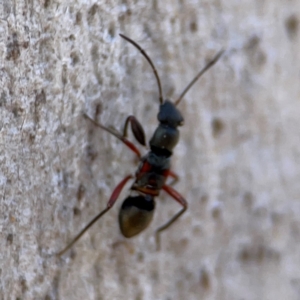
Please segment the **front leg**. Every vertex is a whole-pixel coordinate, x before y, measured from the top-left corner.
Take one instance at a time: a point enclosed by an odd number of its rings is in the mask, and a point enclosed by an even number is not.
[[[167,185],[171,186],[175,185],[179,180],[179,175],[171,170],[169,170],[168,175],[168,176],[172,178],[172,181]]]
[[[96,126],[108,132],[113,135],[120,140],[135,153],[138,157],[140,160],[141,156],[140,152],[136,147],[136,146],[125,137],[124,134],[122,135],[107,127],[98,122],[94,121],[91,117],[90,118],[87,114],[83,113],[83,116],[91,122]]]
[[[139,143],[143,146],[146,146],[144,129],[143,128],[139,121],[135,118],[137,117],[130,115],[132,116],[128,116],[125,122],[123,133],[123,137],[126,138],[127,136],[127,130],[129,122],[130,122],[132,131],[134,136]]]

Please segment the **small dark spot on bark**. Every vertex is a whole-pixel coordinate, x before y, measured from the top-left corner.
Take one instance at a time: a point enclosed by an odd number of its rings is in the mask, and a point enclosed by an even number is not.
[[[279,252],[263,244],[254,245],[250,244],[242,247],[241,251],[240,251],[238,256],[241,261],[245,263],[254,262],[260,264],[264,262],[273,261],[277,261],[280,259],[280,255],[281,256]]]
[[[218,118],[214,118],[212,121],[212,125],[211,123],[212,128],[213,136],[216,138],[220,136],[224,130],[225,126],[222,120]]]
[[[88,14],[88,21],[89,23],[92,22],[94,17],[97,12],[98,8],[98,6],[99,5],[95,4],[89,9]]]
[[[81,12],[77,12],[76,15],[76,23],[74,24],[79,25],[81,23],[82,19],[82,13]]]
[[[64,172],[63,173],[63,181],[64,187],[67,187],[69,183],[70,179],[70,174],[66,171]]]
[[[0,107],[5,106],[7,102],[7,95],[3,90],[0,96]]]
[[[151,270],[150,276],[151,278],[154,282],[158,282],[159,280],[159,274],[158,270],[152,269],[154,270]]]
[[[80,215],[81,211],[81,210],[76,207],[74,207],[73,210],[74,215],[76,216]]]
[[[45,0],[44,3],[44,8],[48,8],[50,6],[51,0]]]
[[[135,300],[143,300],[144,296],[143,298],[143,294],[140,290],[140,292],[138,292],[135,298]]]
[[[248,41],[245,46],[245,50],[247,50],[247,53],[249,57],[250,63],[250,65],[256,67],[258,70],[262,68],[262,66],[266,63],[267,59],[267,57],[264,51],[260,45],[261,40],[259,36],[253,35]]]
[[[246,49],[252,50],[251,49],[257,48],[261,40],[258,36],[255,35],[251,37],[248,41],[246,45]]]
[[[266,218],[268,215],[268,209],[264,206],[257,206],[257,208],[256,206],[254,210],[253,208],[253,213],[255,217],[264,218]]]
[[[285,22],[285,27],[288,35],[290,39],[292,39],[296,38],[298,32],[299,26],[299,21],[296,15],[292,15],[288,17]]]
[[[8,40],[10,40],[7,45],[7,52],[6,59],[9,60],[14,60],[14,61],[18,59],[20,55],[20,50],[17,33],[13,33],[12,37]]]
[[[61,134],[66,133],[67,129],[65,125],[60,125],[62,126],[59,126],[57,130],[57,134]]]
[[[73,261],[74,260],[76,256],[76,252],[73,250],[71,250],[70,257]]]
[[[43,89],[38,93],[36,93],[35,102],[35,106],[39,106],[39,105],[47,103],[46,102],[46,96],[44,91]]]
[[[93,146],[89,145],[86,148],[86,150],[87,156],[90,161],[94,161],[96,158],[98,154],[94,148]]]
[[[239,252],[239,259],[244,262],[248,262],[249,261],[251,256],[249,250],[250,249],[244,248]]]
[[[70,55],[71,61],[72,59],[71,63],[74,67],[80,60],[79,57],[76,52],[72,52]]]
[[[11,245],[13,242],[13,234],[8,234],[7,237],[7,243]]]
[[[23,278],[20,279],[21,290],[23,294],[28,290],[28,288],[26,280]]]
[[[71,178],[71,174],[65,170],[59,170],[58,168],[57,172],[59,176],[59,178],[61,178],[58,182],[58,186],[65,188],[67,188],[71,179],[69,178]]]
[[[96,4],[95,4],[90,8],[89,12],[88,10],[89,15],[94,16],[96,13],[98,9],[98,5]]]
[[[299,222],[295,221],[292,221],[290,225],[290,233],[293,238],[293,239],[297,240],[298,244],[300,240],[300,226]]]
[[[127,8],[126,11],[125,11],[118,15],[119,22],[125,22],[126,18],[131,16],[132,14],[132,10],[129,8]]]
[[[80,201],[81,201],[85,193],[85,188],[83,184],[80,184],[77,191],[77,200]]]
[[[94,63],[98,63],[99,59],[99,51],[98,46],[94,44],[91,49],[91,53],[92,59]]]
[[[29,135],[29,141],[32,145],[34,143],[35,139],[35,134],[31,133]]]
[[[102,53],[101,56],[102,59],[105,60],[108,58],[108,55],[104,53]]]
[[[118,18],[120,23],[123,22],[124,22],[125,18],[125,14],[119,14],[119,17]]]
[[[101,103],[97,103],[95,111],[95,117],[94,115],[95,121],[102,112],[103,108],[102,109],[102,104]]]
[[[17,118],[18,117],[23,113],[23,109],[20,107],[16,105],[14,105],[12,109],[12,112],[14,116],[15,117]]]
[[[109,28],[108,32],[112,39],[113,38],[115,37],[115,27],[114,23],[111,23],[109,27]]]
[[[42,275],[38,275],[37,280],[38,282],[43,283],[45,279],[44,275],[40,274]],[[42,250],[40,247],[40,252]]]
[[[271,220],[274,225],[276,225],[280,224],[280,223],[282,220],[282,215],[280,213],[276,212],[272,212],[271,216]]]
[[[28,40],[27,42],[23,42],[22,45],[23,48],[26,49],[28,48],[29,44]]]
[[[201,285],[203,289],[207,290],[210,289],[211,285],[211,279],[209,274],[207,270],[206,269],[202,269],[200,272],[200,285]]]
[[[217,206],[213,208],[212,211],[212,217],[215,219],[220,219],[221,213],[221,208],[218,206]]]
[[[63,85],[66,85],[67,83],[67,67],[64,63],[62,70],[62,77],[61,75]]]
[[[75,40],[75,36],[72,34],[69,36],[69,40],[74,41]]]
[[[209,198],[208,195],[203,195],[203,197],[202,195],[200,199],[201,203],[206,204],[207,203]]]
[[[36,93],[34,105],[34,121],[36,124],[39,123],[39,109],[41,105],[46,103],[46,96],[44,90],[42,90],[38,93],[37,91]]]
[[[245,201],[243,201],[245,206],[246,206],[247,209],[251,209],[253,207],[253,203],[254,201],[252,193],[248,191],[249,192],[245,192],[243,199]]]
[[[261,66],[265,64],[267,60],[266,54],[261,50],[259,51],[258,51],[255,58],[255,62],[257,66]]]
[[[145,257],[143,252],[138,252],[137,254],[137,258],[138,262],[142,263],[143,262],[144,262]]]
[[[190,24],[190,31],[194,33],[195,31],[196,33],[198,29],[198,25],[196,21],[192,21]]]

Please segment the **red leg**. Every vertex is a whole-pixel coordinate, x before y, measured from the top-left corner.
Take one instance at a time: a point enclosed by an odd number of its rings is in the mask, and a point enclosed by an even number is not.
[[[122,190],[129,179],[133,178],[133,176],[132,175],[128,175],[120,182],[114,190],[107,204],[107,208],[111,208],[114,204],[119,196]]]
[[[84,112],[83,116],[90,121],[96,126],[99,127],[104,130],[108,132],[116,137],[120,140],[134,152],[138,157],[139,158],[141,158],[141,156],[140,152],[133,143],[129,141],[126,137],[123,136],[111,129],[95,121],[86,114]]]
[[[162,189],[166,191],[170,196],[180,204],[184,207],[176,214],[166,223],[160,227],[156,230],[156,240],[157,250],[161,249],[160,248],[160,233],[164,230],[166,229],[174,223],[186,210],[188,206],[188,205],[185,199],[174,189],[170,186],[166,185],[164,185]]]
[[[146,146],[145,138],[145,134],[142,126],[135,116],[128,116],[125,122],[123,134],[124,139],[125,138],[127,137],[127,132],[128,124],[130,121],[132,131],[136,139],[141,145]]]
[[[169,171],[168,176],[172,177],[173,179],[168,185],[172,186],[178,182],[179,180],[179,176],[174,172],[170,170]]]
[[[117,186],[114,190],[107,204],[107,207],[102,211],[88,223],[66,247],[58,253],[57,252],[56,256],[60,256],[62,255],[75,244],[86,231],[98,220],[113,206],[121,192],[128,180],[132,178],[134,176],[130,175],[129,175],[123,179]]]

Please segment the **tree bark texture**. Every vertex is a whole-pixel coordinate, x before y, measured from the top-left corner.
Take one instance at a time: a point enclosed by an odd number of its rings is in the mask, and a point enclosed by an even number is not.
[[[300,2],[296,0],[213,1],[189,0],[144,1],[46,0],[1,0],[0,5],[0,163],[0,225],[0,299],[133,299],[138,300],[195,299],[262,300],[300,299],[300,137],[300,50]],[[118,36],[121,32],[140,44],[152,59],[161,78],[165,98],[176,99],[200,69],[221,49],[225,49],[224,57],[193,86],[179,106],[185,118],[179,143],[174,152],[172,163],[181,180],[174,186],[188,201],[189,209],[175,224],[162,234],[161,251],[155,249],[154,231],[180,209],[179,205],[163,192],[157,199],[155,217],[150,227],[135,238],[127,239],[120,235],[118,223],[118,210],[127,193],[128,185],[113,208],[86,233],[74,247],[59,259],[52,255],[62,249],[106,204],[115,186],[127,175],[136,172],[137,162],[132,152],[113,136],[97,128],[82,116],[83,111],[108,126],[121,131],[127,116],[133,114],[140,120],[149,140],[157,125],[156,117],[159,106],[157,85],[149,64],[137,49]]]

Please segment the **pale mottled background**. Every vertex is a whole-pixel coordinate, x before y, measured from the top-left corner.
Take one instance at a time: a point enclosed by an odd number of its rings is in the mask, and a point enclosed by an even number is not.
[[[171,300],[192,299],[265,300],[300,299],[300,170],[300,100],[300,4],[298,0],[207,1],[194,0],[167,1],[1,0],[0,5],[0,164],[0,217],[0,299],[98,299]],[[174,154],[173,165],[182,180],[175,186],[186,198],[190,205],[188,212],[171,228],[163,234],[162,250],[156,253],[153,232],[179,209],[179,205],[163,194],[158,200],[155,218],[148,230],[131,240],[125,240],[118,231],[117,214],[123,199],[100,221],[60,260],[47,256],[61,249],[98,211],[103,209],[115,185],[126,175],[136,169],[133,154],[113,137],[89,124],[81,115],[82,110],[97,116],[105,124],[120,129],[127,115],[134,114],[144,124],[148,139],[157,126],[158,94],[155,79],[147,62],[134,48],[119,37],[118,33],[124,33],[142,45],[154,61],[161,76],[165,97],[176,98],[205,62],[222,48],[226,48],[225,56],[189,92],[180,106],[186,121],[181,131],[181,140]]]

